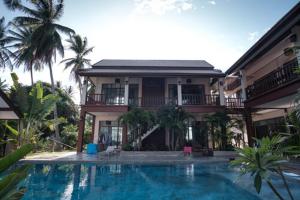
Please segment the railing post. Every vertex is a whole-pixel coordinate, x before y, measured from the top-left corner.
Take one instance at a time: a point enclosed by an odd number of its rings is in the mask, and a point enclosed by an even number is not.
[[[124,94],[124,104],[127,105],[128,105],[129,93],[129,79],[127,76],[125,79]]]
[[[178,105],[181,106],[182,104],[182,91],[181,78],[177,78],[177,92],[178,96],[177,94],[178,98]]]
[[[219,83],[218,81],[219,89],[220,101],[220,105],[223,106],[225,105],[225,101],[224,86],[224,78],[219,78]]]
[[[84,79],[83,83],[82,88],[79,88],[83,91],[81,93],[81,97],[80,101],[81,105],[85,105],[87,96],[87,81],[88,83],[87,78],[88,77],[84,77]]]
[[[246,75],[244,70],[240,70],[241,85],[242,95],[242,100],[245,101],[247,97],[246,92]]]

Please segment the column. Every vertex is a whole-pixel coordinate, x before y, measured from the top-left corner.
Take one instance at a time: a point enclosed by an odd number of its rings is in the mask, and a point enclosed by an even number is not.
[[[94,132],[93,142],[94,144],[98,144],[99,133],[100,127],[99,117],[95,116]]]
[[[242,99],[244,102],[247,98],[246,91],[246,75],[245,70],[240,70],[241,82],[242,95]]]
[[[251,110],[251,108],[246,108],[245,110],[245,114],[244,116],[246,124],[247,136],[248,142],[248,146],[251,147],[253,146],[254,129],[253,124]]]
[[[182,84],[181,79],[182,78],[177,78],[177,91],[178,101],[177,99],[178,103],[178,106],[182,106],[182,87],[181,82]]]
[[[77,153],[78,153],[82,152],[83,148],[83,140],[85,125],[85,119],[86,111],[81,108],[80,114],[79,125],[78,133],[77,148]]]
[[[223,106],[225,106],[225,101],[224,86],[224,78],[219,78],[218,84],[219,88],[220,101],[220,105]]]
[[[92,115],[92,132],[90,140],[90,143],[93,143],[94,142],[95,130],[95,122],[96,116],[94,115]]]
[[[124,95],[124,104],[127,105],[128,105],[129,101],[129,79],[127,76],[125,79]]]
[[[128,142],[128,136],[127,138],[128,133],[127,129],[127,125],[123,125],[122,134],[122,145],[129,143]]]
[[[139,90],[138,94],[139,92],[138,97],[139,97],[138,100],[138,104],[140,108],[142,105],[142,92],[143,94],[142,89],[143,85],[142,87],[143,79],[144,78],[140,78],[139,81]]]
[[[84,81],[83,82],[81,95],[80,102],[81,105],[85,105],[86,101],[87,89],[87,84],[88,82],[87,77],[84,77]]]

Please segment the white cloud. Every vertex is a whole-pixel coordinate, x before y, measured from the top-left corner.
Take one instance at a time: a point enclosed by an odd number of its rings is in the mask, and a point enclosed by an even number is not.
[[[208,1],[208,3],[212,5],[216,5],[216,1],[212,0]]]
[[[255,41],[257,41],[259,36],[259,32],[257,31],[252,32],[248,33],[248,40],[252,42]]]
[[[140,14],[151,13],[162,15],[169,11],[177,11],[178,13],[182,13],[181,12],[193,9],[194,7],[192,3],[192,0],[134,0],[135,4],[135,12]]]

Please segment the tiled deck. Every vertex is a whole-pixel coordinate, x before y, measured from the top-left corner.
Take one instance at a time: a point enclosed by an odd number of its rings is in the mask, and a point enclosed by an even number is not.
[[[217,152],[215,157],[204,157],[184,156],[183,152],[179,151],[171,152],[166,151],[144,152],[131,152],[121,151],[123,152],[108,155],[103,152],[97,154],[91,155],[84,153],[69,152],[47,153],[34,154],[26,157],[25,159],[21,160],[21,162],[32,163],[96,163],[100,164],[119,163],[129,164],[133,163],[141,164],[154,163],[162,164],[183,163],[222,162],[228,162],[229,158],[234,156],[234,153],[228,153],[220,155]]]

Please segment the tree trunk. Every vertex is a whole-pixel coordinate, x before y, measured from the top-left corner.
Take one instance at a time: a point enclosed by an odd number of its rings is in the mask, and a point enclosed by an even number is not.
[[[55,140],[60,141],[59,128],[57,122],[58,116],[57,109],[57,105],[55,104],[53,112],[54,114],[54,119],[55,135]],[[52,69],[52,65],[50,61],[49,63],[49,67],[51,82],[51,89],[53,94],[55,94],[55,85],[53,75]],[[59,144],[55,143],[55,150],[60,150],[61,148],[61,146]]]
[[[31,78],[31,85],[32,87],[34,83],[33,78],[33,61],[30,61],[29,66]]]

